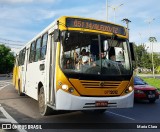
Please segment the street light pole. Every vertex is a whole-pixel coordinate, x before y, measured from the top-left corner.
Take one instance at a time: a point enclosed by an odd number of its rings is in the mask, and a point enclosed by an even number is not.
[[[151,54],[152,58],[151,56],[152,64],[152,71],[153,69],[152,73],[154,78],[155,78],[154,68],[154,64],[153,51],[153,43],[157,41],[155,37],[151,37],[151,23],[156,19],[154,18],[150,18],[152,19],[148,19],[147,21],[149,25],[149,34],[150,48]]]
[[[148,20],[149,28],[149,34],[151,37],[151,22],[152,22],[156,19],[154,18]]]
[[[152,43],[152,64],[153,74],[153,78],[155,78],[155,74],[154,70],[155,70],[154,66],[154,62],[153,53],[153,41]]]
[[[154,18],[150,18],[145,21],[149,24],[149,37],[151,37],[151,23],[156,19]],[[153,43],[150,43],[150,51],[153,52],[152,49],[152,45],[151,44]]]
[[[152,44],[152,49],[151,47],[152,51],[152,70],[153,76],[155,79],[155,74],[154,70],[155,70],[154,66],[154,62],[153,49],[153,43],[158,41],[156,39],[155,37],[149,37],[150,44],[151,42]]]
[[[139,33],[140,39],[140,45],[142,45],[142,35],[143,34]]]
[[[108,21],[108,13],[109,15],[108,10],[108,0],[106,0],[106,9],[107,13],[106,11],[107,15],[107,23]]]
[[[114,23],[116,23],[116,11],[119,7],[123,5],[124,4],[121,4],[117,6],[107,6],[110,7],[113,9],[114,13]]]

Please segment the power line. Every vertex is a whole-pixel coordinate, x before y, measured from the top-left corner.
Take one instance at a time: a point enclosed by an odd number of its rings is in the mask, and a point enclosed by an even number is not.
[[[21,44],[9,43],[1,42],[0,40],[0,44],[8,45],[13,46],[25,46]]]
[[[22,48],[12,47],[12,51],[14,49],[20,49]]]
[[[0,37],[0,40],[12,42],[19,43],[24,43],[26,42],[12,40],[6,39]]]

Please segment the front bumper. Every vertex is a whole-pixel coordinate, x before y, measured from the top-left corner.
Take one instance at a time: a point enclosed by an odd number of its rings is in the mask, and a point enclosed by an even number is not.
[[[134,93],[134,91],[124,96],[112,97],[89,97],[75,96],[64,91],[60,89],[60,90],[57,91],[56,98],[56,109],[59,110],[83,110],[96,109],[100,109],[117,108],[128,108],[133,107]],[[96,101],[107,101],[108,103],[109,104],[105,107],[97,107],[95,104]]]

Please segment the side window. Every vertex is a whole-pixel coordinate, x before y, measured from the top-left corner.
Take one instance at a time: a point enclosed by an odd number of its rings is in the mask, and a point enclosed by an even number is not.
[[[18,66],[19,65],[18,62],[18,57],[20,56],[16,55],[14,62],[14,66]]]
[[[25,47],[22,51],[22,59],[21,62],[22,60],[21,64],[24,65],[25,57],[26,49]]]
[[[18,65],[21,66],[21,59],[22,51],[20,51],[18,57]]]
[[[20,66],[19,59],[19,53],[17,56],[17,62],[18,66]]]
[[[34,60],[35,56],[35,42],[32,42],[30,49],[29,61],[31,64]]]
[[[45,58],[46,53],[47,45],[48,34],[47,33],[43,35],[42,40],[41,53],[41,60],[44,60]]]
[[[20,51],[19,56],[18,64],[19,66],[24,65],[25,58],[26,48],[24,48],[24,49]]]
[[[36,49],[35,62],[37,62],[40,58],[40,54],[41,42],[41,38],[38,38],[36,42]]]

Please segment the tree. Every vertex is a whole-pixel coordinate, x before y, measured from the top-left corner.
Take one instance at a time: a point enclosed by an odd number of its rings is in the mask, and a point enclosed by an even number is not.
[[[136,67],[151,69],[153,69],[152,62],[152,57],[153,55],[154,63],[154,67],[157,71],[158,72],[160,73],[160,54],[152,52],[153,53],[149,53],[147,52],[148,46],[147,48],[145,44],[138,45],[138,47],[135,43],[134,48],[135,48],[136,62]],[[156,38],[154,37],[152,37],[148,40],[152,42],[152,43],[155,42],[156,42]]]
[[[13,67],[14,65],[14,61],[15,57],[14,57],[13,53],[12,53],[10,48],[5,46],[6,45],[1,45],[0,43],[0,74],[11,72],[12,72]]]
[[[137,63],[136,62],[137,67],[147,68],[150,69],[152,65],[151,66],[151,61],[149,53],[147,52],[147,48],[145,44],[144,44],[137,46],[136,44],[135,46],[135,50],[136,54],[135,52],[136,56],[136,61]]]
[[[154,62],[154,66],[156,70],[160,65],[160,55],[157,53],[153,53]]]

